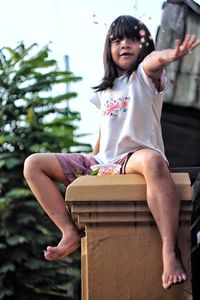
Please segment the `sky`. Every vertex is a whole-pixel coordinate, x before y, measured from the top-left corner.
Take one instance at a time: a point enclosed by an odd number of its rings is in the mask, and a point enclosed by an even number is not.
[[[76,76],[80,76],[84,79],[77,83],[70,85],[70,90],[78,92],[78,97],[71,100],[69,105],[72,110],[80,112],[81,116],[78,133],[89,133],[81,140],[94,145],[97,137],[100,119],[100,112],[91,104],[89,100],[92,94],[91,87],[99,84],[103,75],[103,51],[104,43],[108,28],[112,21],[120,15],[127,14],[132,15],[140,19],[146,24],[154,39],[158,28],[162,19],[162,8],[163,0],[156,0],[152,1],[142,0],[0,0],[1,13],[0,24],[0,48],[5,46],[16,47],[20,41],[23,41],[27,47],[33,43],[38,43],[38,50],[45,45],[51,42],[49,46],[52,51],[52,56],[58,61],[59,67],[63,69],[66,67],[64,57],[66,54],[69,58],[69,68]],[[200,0],[195,1],[200,4]]]

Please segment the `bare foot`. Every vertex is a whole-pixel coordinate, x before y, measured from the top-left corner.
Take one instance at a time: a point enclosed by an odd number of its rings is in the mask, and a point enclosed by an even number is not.
[[[186,272],[185,271],[182,263],[180,254],[175,253],[174,251],[167,251],[163,250],[163,261],[164,269],[162,277],[163,285],[163,286],[165,289],[169,289],[172,285],[181,283],[187,280]]]
[[[55,247],[48,246],[46,250],[45,252],[44,250],[44,255],[47,260],[61,260],[63,259],[70,254],[80,247],[81,241],[81,235],[79,234],[77,234],[70,238],[69,237],[63,237],[57,246]]]

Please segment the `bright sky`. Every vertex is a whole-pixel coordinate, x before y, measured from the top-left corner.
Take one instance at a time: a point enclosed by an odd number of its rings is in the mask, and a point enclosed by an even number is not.
[[[163,0],[156,0],[152,1],[142,0],[0,0],[1,13],[0,26],[0,47],[8,46],[15,47],[17,43],[23,40],[27,46],[33,43],[38,43],[41,47],[52,41],[50,47],[52,51],[52,56],[58,61],[61,68],[65,68],[64,59],[64,55],[69,55],[69,64],[70,70],[76,75],[84,78],[80,83],[73,84],[70,88],[78,93],[78,97],[70,101],[70,108],[80,112],[82,118],[79,132],[84,133],[92,133],[83,140],[94,145],[99,125],[99,111],[88,101],[92,93],[91,87],[99,83],[103,75],[103,63],[102,61],[104,42],[108,27],[113,20],[120,15],[125,14],[129,14],[141,19],[147,25],[154,38],[162,17],[162,8]]]

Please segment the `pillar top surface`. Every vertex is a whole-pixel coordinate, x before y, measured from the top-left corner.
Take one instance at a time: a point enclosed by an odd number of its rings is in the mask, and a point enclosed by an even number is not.
[[[136,201],[145,200],[146,198],[146,184],[145,180],[143,176],[138,174],[127,174],[125,175],[101,176],[82,176],[78,178],[67,187],[66,200],[74,202],[79,201],[132,201],[132,200]],[[181,200],[191,200],[191,185],[189,175],[186,173],[172,173],[172,177],[180,193]]]

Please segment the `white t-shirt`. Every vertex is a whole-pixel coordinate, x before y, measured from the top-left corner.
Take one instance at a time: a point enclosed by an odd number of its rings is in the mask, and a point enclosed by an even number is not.
[[[133,72],[129,79],[123,76],[116,79],[112,89],[108,89],[100,92],[96,92],[90,101],[98,107],[102,111],[101,128],[100,149],[98,154],[94,157],[101,163],[113,163],[124,156],[129,152],[133,152],[142,147],[153,149],[161,153],[161,154],[167,162],[167,160],[165,156],[160,121],[163,99],[162,94],[166,87],[166,78],[163,71],[161,79],[162,92],[159,93],[152,81],[144,71],[141,63],[136,72]]]

